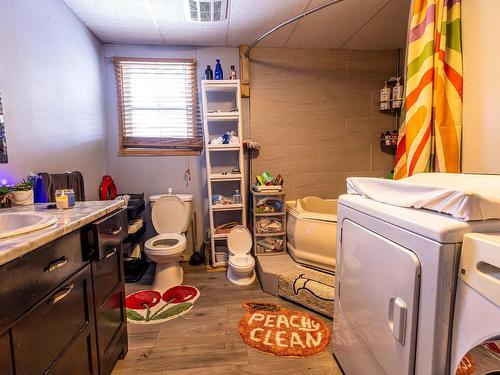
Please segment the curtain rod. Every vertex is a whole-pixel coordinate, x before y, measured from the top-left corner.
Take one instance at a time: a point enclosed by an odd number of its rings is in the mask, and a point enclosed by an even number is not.
[[[325,8],[343,1],[344,0],[332,0],[315,8],[303,13],[296,16],[280,24],[263,34],[250,45],[247,50],[244,54],[245,57],[249,57],[250,51],[262,40],[274,32],[278,30],[287,25],[318,11]]]

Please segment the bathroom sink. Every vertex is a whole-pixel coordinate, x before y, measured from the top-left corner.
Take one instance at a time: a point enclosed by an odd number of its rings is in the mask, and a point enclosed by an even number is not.
[[[55,215],[39,212],[9,212],[9,213],[0,213],[0,238],[5,238],[27,233],[41,229],[54,224],[57,220]]]

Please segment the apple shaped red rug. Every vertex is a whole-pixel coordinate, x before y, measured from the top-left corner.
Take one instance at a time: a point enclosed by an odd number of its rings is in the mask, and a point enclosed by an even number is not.
[[[128,322],[138,324],[152,324],[161,323],[176,318],[185,314],[191,310],[200,293],[198,289],[192,286],[186,285],[179,285],[162,292],[154,290],[144,290],[133,293],[127,296],[125,301],[126,305]]]
[[[285,309],[276,304],[260,302],[248,302],[243,305],[248,311],[239,324],[239,334],[243,341],[249,346],[259,351],[279,356],[296,357],[310,357],[320,354],[327,348],[330,340],[330,330],[324,321],[306,312]]]

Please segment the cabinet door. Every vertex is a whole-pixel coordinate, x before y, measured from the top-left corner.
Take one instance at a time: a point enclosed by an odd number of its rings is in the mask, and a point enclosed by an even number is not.
[[[49,375],[65,375],[88,374],[93,374],[97,375],[97,367],[92,356],[88,355],[91,351],[92,342],[90,334],[90,329],[86,329],[80,333],[74,341],[52,367],[51,367],[47,373]]]
[[[420,278],[420,262],[414,253],[349,220],[345,220],[342,225],[342,232],[339,280],[341,289],[337,293],[343,315],[353,329],[352,335],[360,337],[366,351],[372,354],[374,363],[373,368],[381,366],[386,374],[400,375],[413,373]]]
[[[0,374],[4,375],[9,375],[13,374],[12,357],[10,342],[9,332],[7,332],[0,337]]]
[[[119,251],[108,252],[109,255],[99,260],[92,261],[96,323],[97,341],[100,369],[101,375],[106,375],[110,373],[119,356],[125,354],[127,350],[126,319],[125,298],[123,268],[123,258],[121,250]],[[121,249],[121,243],[118,248]]]
[[[122,262],[122,257],[119,255],[123,252],[121,244],[110,249],[109,249],[107,254],[103,259],[92,262],[94,286],[94,295],[96,306],[101,306],[110,294],[123,280],[121,268],[123,267]]]
[[[124,299],[125,299],[124,293],[123,284],[119,284],[108,297],[101,306],[96,309],[97,345],[98,343],[99,361],[102,375],[110,373],[119,356],[126,353],[126,323]],[[125,343],[123,341],[124,336]]]

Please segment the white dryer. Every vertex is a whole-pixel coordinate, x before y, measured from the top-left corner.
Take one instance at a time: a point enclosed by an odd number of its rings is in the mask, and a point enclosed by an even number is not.
[[[500,373],[500,234],[475,234],[465,234],[461,255],[459,271],[459,277],[456,294],[450,375],[472,375]]]
[[[451,335],[455,290],[461,245],[464,235],[471,232],[500,232],[500,220],[494,220],[463,222],[446,215],[427,210],[399,207],[379,202],[356,195],[344,195],[339,198],[337,244],[336,293],[334,309],[332,344],[334,354],[346,374],[398,374],[444,375],[448,373],[450,365]]]

